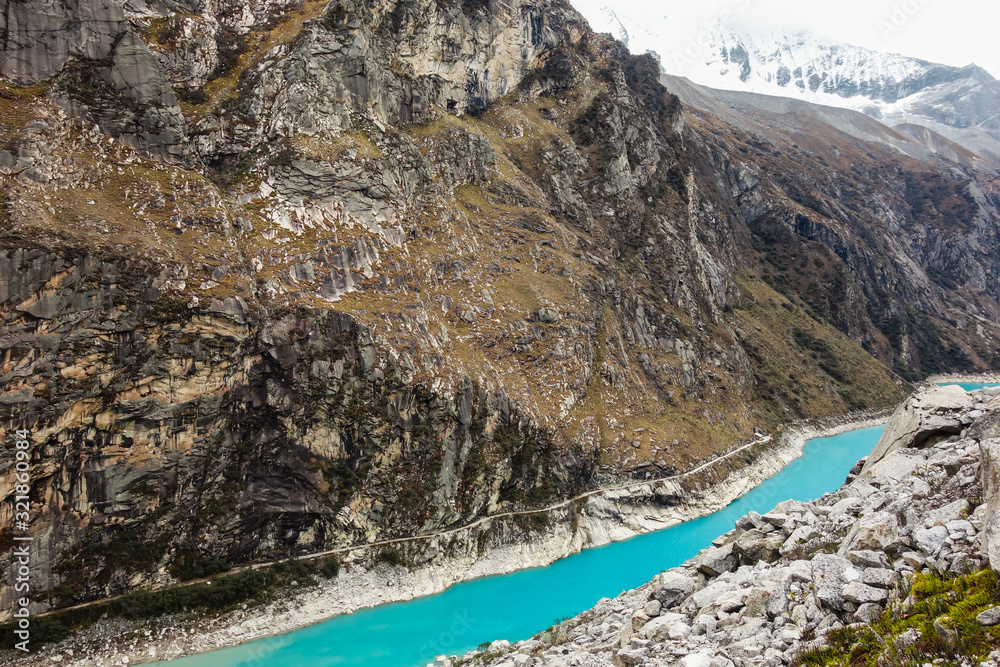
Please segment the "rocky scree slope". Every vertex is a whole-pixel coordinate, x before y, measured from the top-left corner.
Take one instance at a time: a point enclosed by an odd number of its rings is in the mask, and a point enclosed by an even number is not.
[[[997,456],[1000,451],[1000,391],[994,388],[968,393],[953,385],[919,392],[896,411],[872,455],[858,463],[842,489],[809,503],[785,500],[764,516],[752,512],[738,520],[734,528],[685,564],[662,573],[647,585],[621,594],[524,642],[494,642],[488,651],[445,660],[444,664],[518,665],[681,665],[685,667],[802,664],[837,664],[838,655],[871,664],[886,659],[929,661],[938,658],[956,660],[995,657],[1000,639],[993,628],[1000,620],[995,598],[952,590],[939,579],[974,574],[968,581],[989,581],[983,588],[997,592],[993,572],[981,573],[1000,541],[997,501]],[[914,616],[912,626],[894,636],[883,619]],[[854,644],[870,627],[886,634],[872,645]],[[964,600],[964,618],[947,616],[944,608]],[[956,624],[971,619],[983,642],[974,644],[971,629]],[[958,633],[965,633],[965,645],[958,641]],[[916,574],[927,577],[922,585]]]
[[[794,195],[779,187],[795,164],[771,161],[776,147],[748,166],[731,159],[753,136],[713,142],[708,120],[695,122],[659,84],[656,63],[588,30],[580,16],[562,2],[470,3],[408,2],[120,4],[94,1],[5,3],[0,91],[0,166],[4,224],[0,228],[0,416],[6,429],[32,430],[33,578],[39,609],[167,583],[238,563],[429,532],[504,510],[545,506],[597,484],[671,474],[785,420],[889,404],[902,395],[900,373],[995,366],[996,279],[977,259],[947,287],[899,246],[906,272],[886,274],[865,265],[892,239],[918,233],[921,244],[950,249],[951,227],[908,227],[913,215],[898,195],[899,179],[878,179],[855,205],[860,220],[893,219],[840,247]],[[799,273],[837,278],[826,311],[812,303],[807,283],[779,279],[791,256]],[[790,235],[789,251],[760,244],[748,211],[764,211]],[[968,227],[988,236],[998,223],[987,193],[969,203]],[[927,173],[958,198],[967,186],[942,163]],[[529,525],[501,534],[482,533],[480,549],[528,538]],[[887,155],[857,145],[849,156],[874,172]],[[13,495],[12,448],[3,449],[1,496]],[[394,554],[416,566],[446,553]],[[834,193],[840,168],[820,173]],[[890,336],[868,323],[894,321]],[[927,357],[942,339],[948,356]]]

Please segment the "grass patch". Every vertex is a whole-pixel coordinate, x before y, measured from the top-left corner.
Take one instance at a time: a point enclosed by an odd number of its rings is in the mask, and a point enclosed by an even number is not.
[[[918,667],[928,662],[953,667],[983,660],[1000,645],[1000,627],[984,627],[976,621],[976,615],[1000,601],[997,575],[988,568],[968,575],[950,576],[933,573],[918,574],[911,587],[913,606],[899,605],[887,610],[873,622],[863,627],[847,627],[828,633],[826,646],[801,653],[793,664],[799,667],[823,667],[832,666],[855,667]],[[901,642],[900,637],[912,630],[920,635],[914,640]]]

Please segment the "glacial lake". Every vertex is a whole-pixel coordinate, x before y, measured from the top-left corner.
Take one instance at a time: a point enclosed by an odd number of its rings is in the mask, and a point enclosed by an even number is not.
[[[611,597],[647,582],[660,571],[679,565],[733,527],[735,520],[752,510],[765,513],[785,499],[811,500],[838,489],[855,463],[871,452],[884,427],[876,426],[807,441],[802,455],[781,471],[723,509],[712,514],[651,533],[574,554],[545,567],[518,571],[507,575],[486,577],[457,584],[440,593],[402,602],[391,603],[338,616],[294,631],[220,650],[157,663],[177,667],[321,667],[352,665],[387,667],[424,667],[440,654],[461,655],[483,642],[499,639],[516,641],[528,638],[565,617],[571,617],[593,606],[601,597]]]
[[[939,386],[957,385],[966,391],[972,391],[987,387],[1000,386],[996,383],[986,383],[954,382],[947,382],[945,383],[939,383]]]

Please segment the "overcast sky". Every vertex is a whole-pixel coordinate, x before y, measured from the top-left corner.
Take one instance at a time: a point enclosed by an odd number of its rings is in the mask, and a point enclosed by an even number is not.
[[[812,0],[586,0],[572,0],[579,3],[608,5],[616,11],[623,11],[631,15],[666,16],[690,26],[692,16],[699,22],[712,21],[727,12],[731,23],[760,24],[815,32],[836,40],[956,66],[963,66],[974,62],[1000,78],[1000,4],[992,0],[830,0],[823,2]]]

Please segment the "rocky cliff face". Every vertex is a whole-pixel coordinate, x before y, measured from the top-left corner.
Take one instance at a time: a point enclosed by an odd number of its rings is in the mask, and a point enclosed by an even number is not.
[[[1000,397],[995,389],[968,394],[957,387],[917,394],[889,423],[874,453],[858,464],[845,487],[812,503],[784,501],[764,516],[753,512],[737,521],[735,528],[683,565],[660,574],[651,583],[602,602],[592,609],[518,644],[494,642],[488,651],[445,662],[470,665],[682,665],[686,667],[720,667],[756,664],[841,664],[842,659],[932,659],[944,656],[974,662],[996,657],[997,640],[993,628],[1000,620],[1000,609],[985,591],[996,584],[991,572],[978,572],[985,564],[998,565],[989,555],[995,531],[995,448]],[[930,442],[924,437],[941,414],[953,414],[962,427]],[[939,578],[970,574],[971,588],[951,588]],[[961,393],[963,407],[955,407]]]
[[[700,123],[690,123],[691,154],[712,157],[708,163],[694,163],[702,188],[726,175],[711,199],[737,209],[751,232],[751,244],[768,259],[763,278],[779,292],[800,297],[811,312],[831,322],[908,379],[978,358],[994,366],[992,314],[998,295],[990,276],[1000,269],[991,250],[996,236],[1000,201],[993,171],[972,157],[959,166],[859,114],[763,96],[709,90],[675,78],[663,78],[669,88],[678,91]],[[986,336],[976,342],[955,331],[981,331]],[[965,337],[970,346],[955,343]],[[950,164],[948,174],[939,170]]]
[[[945,248],[967,261],[949,225],[911,224],[916,214],[899,208],[900,171],[867,187],[842,214],[858,223],[850,229],[805,210],[812,186],[831,198],[845,188],[833,167],[804,182],[769,148],[738,162],[754,138],[713,133],[713,120],[688,112],[661,87],[653,59],[629,57],[620,44],[590,33],[578,15],[562,2],[470,3],[308,3],[67,5],[9,4],[0,98],[4,224],[0,233],[0,417],[7,428],[32,429],[36,591],[64,584],[78,601],[199,572],[220,560],[242,562],[455,526],[500,510],[543,506],[610,479],[667,475],[791,417],[832,414],[894,401],[902,383],[889,367],[915,374],[935,367],[982,368],[994,363],[996,272],[978,258],[947,287],[921,266],[914,247]],[[968,208],[968,230],[988,239],[996,225],[989,180]],[[864,171],[897,159],[876,147],[852,147],[849,157]],[[920,167],[958,197],[965,183],[942,164]],[[11,496],[13,450],[6,449],[0,493]],[[909,308],[894,335],[870,325]],[[783,180],[799,182],[800,195],[774,194]],[[817,303],[811,285],[836,280]],[[878,267],[890,249],[900,272]],[[943,339],[951,356],[926,356]],[[864,223],[884,215],[891,222],[866,230]]]

